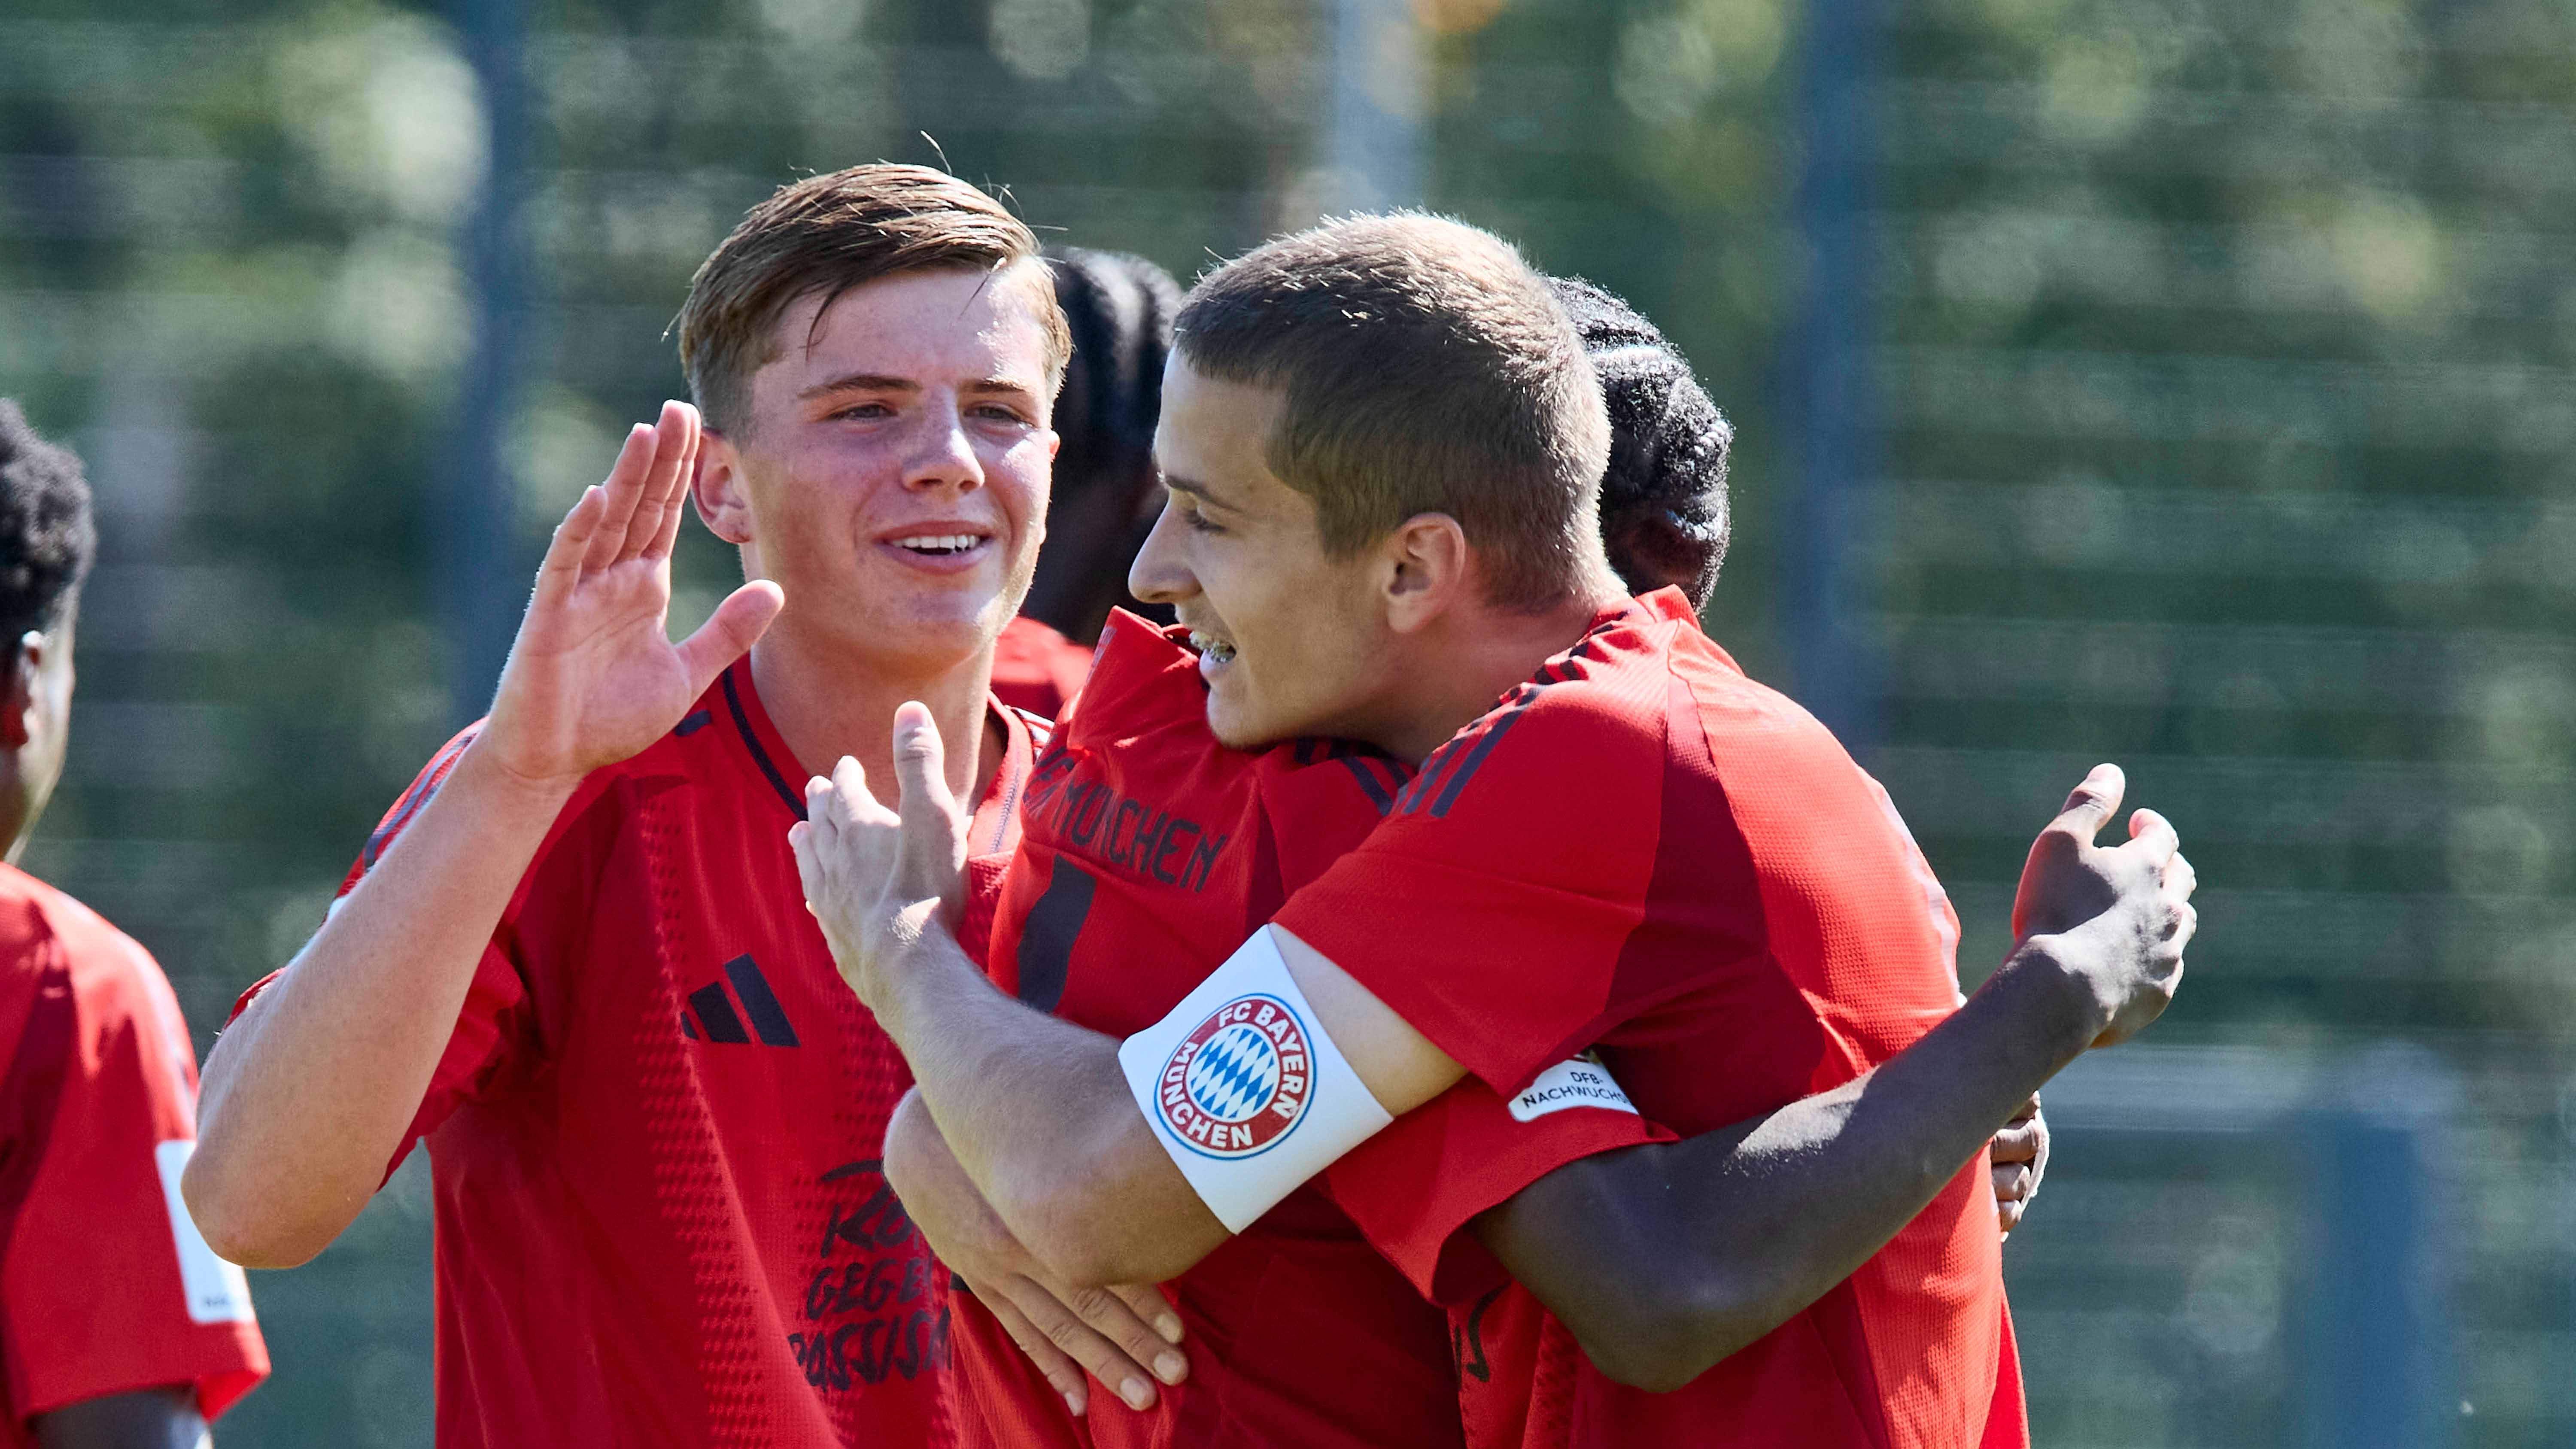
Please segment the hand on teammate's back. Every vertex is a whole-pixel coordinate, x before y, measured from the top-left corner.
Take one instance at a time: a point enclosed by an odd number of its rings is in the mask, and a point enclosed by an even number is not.
[[[2039,1096],[2033,1095],[2005,1128],[1991,1140],[1990,1171],[1998,1208],[1999,1229],[2006,1238],[2019,1225],[2036,1196],[2048,1162],[2050,1143],[2048,1124],[2041,1114]]]
[[[636,425],[605,482],[587,490],[555,531],[478,747],[493,762],[527,783],[560,787],[638,752],[671,729],[714,678],[756,641],[784,606],[776,584],[756,579],[732,593],[692,637],[675,645],[666,635],[671,556],[695,468],[702,430],[695,408],[670,401],[655,425]]]
[[[2128,821],[2131,839],[2111,848],[2095,841],[2119,807],[2126,780],[2116,765],[2097,766],[2069,797],[2063,812],[2038,836],[2029,853],[2014,905],[2015,954],[2038,951],[2090,990],[2098,1015],[2093,1047],[2116,1045],[2145,1028],[2169,1005],[2183,975],[2183,950],[2196,930],[2196,912],[2189,902],[2197,881],[2171,824],[2151,809],[2134,811]]]
[[[1155,1287],[1144,1285],[1077,1289],[1056,1280],[1008,1229],[946,1149],[916,1091],[901,1100],[889,1124],[885,1155],[886,1175],[930,1248],[987,1308],[1078,1416],[1087,1412],[1087,1373],[1141,1413],[1156,1402],[1155,1380],[1178,1385],[1188,1374],[1188,1359],[1178,1347],[1182,1320]]]

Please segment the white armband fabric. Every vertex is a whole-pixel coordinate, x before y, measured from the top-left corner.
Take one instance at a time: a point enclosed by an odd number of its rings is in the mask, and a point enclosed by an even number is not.
[[[1266,925],[1164,1018],[1122,1042],[1118,1056],[1136,1102],[1192,1188],[1230,1232],[1240,1232],[1300,1185],[1392,1121],[1323,1030],[1288,969],[1270,927]]]

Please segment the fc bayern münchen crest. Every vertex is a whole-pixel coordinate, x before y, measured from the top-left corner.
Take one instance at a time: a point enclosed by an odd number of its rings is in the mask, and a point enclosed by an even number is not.
[[[1159,1075],[1157,1103],[1167,1129],[1186,1146],[1206,1156],[1227,1159],[1251,1157],[1269,1149],[1297,1125],[1311,1096],[1311,1063],[1306,1029],[1295,1011],[1279,997],[1258,993],[1241,996],[1217,1008],[1176,1046]]]

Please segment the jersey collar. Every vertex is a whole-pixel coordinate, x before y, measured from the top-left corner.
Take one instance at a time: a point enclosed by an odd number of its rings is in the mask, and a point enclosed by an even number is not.
[[[724,671],[711,695],[754,765],[796,819],[806,818],[801,783],[812,776],[791,753],[761,704],[747,653]],[[1014,848],[1019,837],[1019,802],[1034,759],[1033,736],[1024,718],[988,693],[987,715],[1005,731],[1004,756],[985,798],[977,804],[969,835],[971,855],[999,854]]]

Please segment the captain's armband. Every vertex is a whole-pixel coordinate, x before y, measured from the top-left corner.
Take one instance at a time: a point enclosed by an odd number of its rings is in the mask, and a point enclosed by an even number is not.
[[[1139,1108],[1192,1188],[1230,1232],[1240,1232],[1285,1196],[1392,1121],[1324,1031],[1286,966],[1269,925],[1262,928],[1159,1023],[1125,1040],[1118,1056]]]

